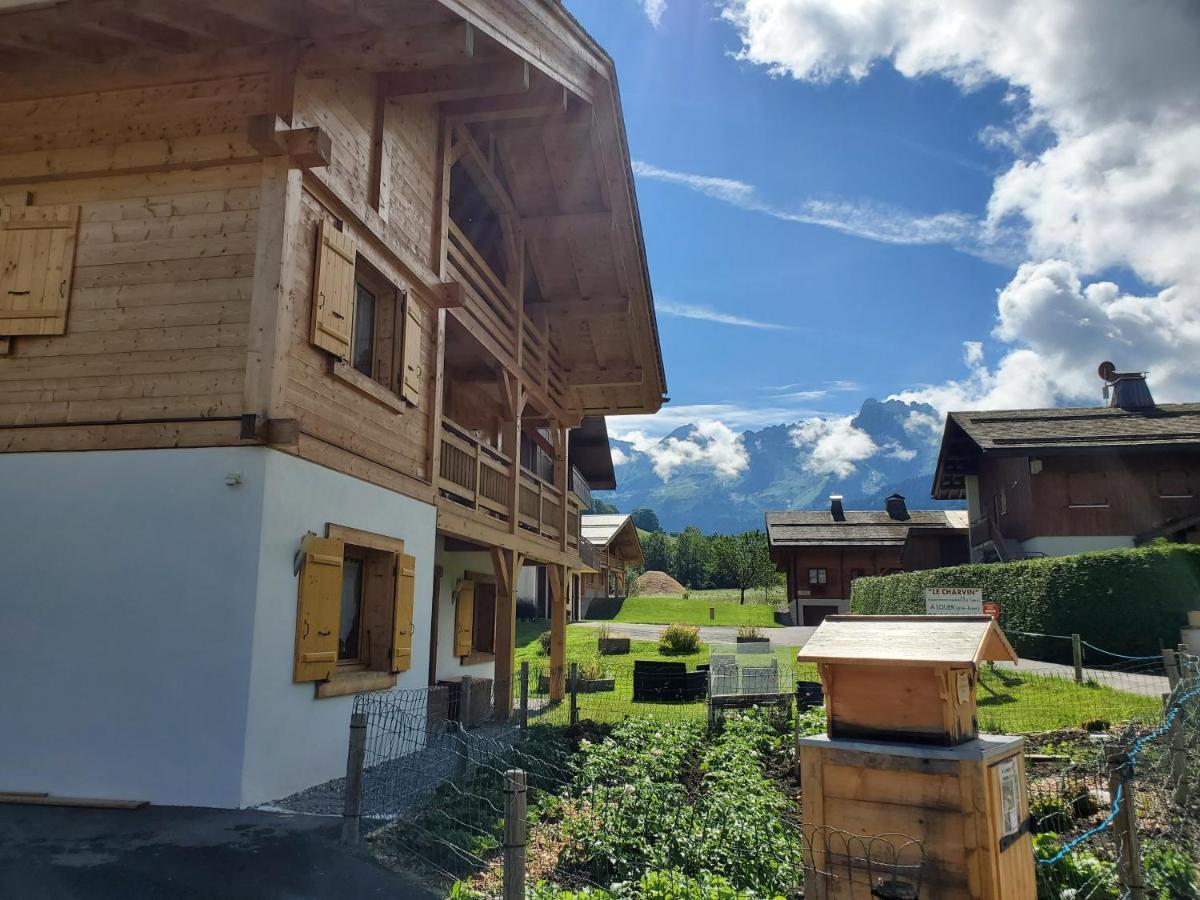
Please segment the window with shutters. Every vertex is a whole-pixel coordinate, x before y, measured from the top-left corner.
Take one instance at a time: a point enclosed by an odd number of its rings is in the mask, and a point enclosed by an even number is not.
[[[487,662],[494,659],[495,649],[496,604],[496,588],[494,577],[481,573],[466,572],[461,582],[456,586],[454,598],[455,608],[454,655],[459,656],[464,664]]]
[[[0,339],[28,335],[57,335],[65,333],[80,210],[78,206],[0,207]]]
[[[301,545],[294,681],[318,683],[318,698],[394,686],[396,673],[406,671],[411,666],[415,570],[415,559],[403,553],[402,540],[330,524],[326,528],[326,538],[307,534]]]
[[[827,585],[828,575],[826,568],[813,568],[809,570],[809,583],[812,587]]]
[[[421,346],[422,315],[418,304],[370,265],[357,251],[354,241],[327,220],[320,225],[310,340],[333,356],[333,374],[363,394],[398,412],[419,405],[422,381]]]

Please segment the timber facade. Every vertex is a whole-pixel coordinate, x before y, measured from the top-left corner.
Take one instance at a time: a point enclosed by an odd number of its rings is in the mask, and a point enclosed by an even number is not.
[[[580,519],[594,486],[608,486],[612,467],[571,452],[572,434],[601,416],[658,411],[666,383],[612,61],[554,0],[209,0],[128,5],[104,0],[5,5],[0,24],[0,398],[0,490],[15,629],[32,640],[4,665],[27,673],[48,645],[66,662],[13,709],[2,772],[10,789],[220,806],[257,804],[340,774],[352,693],[474,677],[494,681],[496,714],[511,708],[517,580],[524,565],[546,566],[552,597],[552,691],[562,692],[566,611],[581,559]],[[47,711],[65,694],[73,697],[47,732]]]

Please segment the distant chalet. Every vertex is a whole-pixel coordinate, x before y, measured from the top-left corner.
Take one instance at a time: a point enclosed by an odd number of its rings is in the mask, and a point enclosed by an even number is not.
[[[1112,403],[1107,407],[956,412],[948,416],[931,493],[938,500],[967,499],[973,560],[979,561],[1003,560],[1136,546],[1162,537],[1175,542],[1200,543],[1200,403],[1155,404],[1142,373],[1117,373],[1106,363],[1101,375],[1112,392]]]
[[[856,578],[957,564],[968,561],[968,518],[965,510],[908,510],[905,498],[897,493],[886,500],[884,511],[845,510],[840,496],[832,496],[827,510],[766,512],[766,528],[772,556],[778,568],[786,573],[788,595],[794,621],[804,625],[819,625],[826,615],[848,611],[852,581]]]

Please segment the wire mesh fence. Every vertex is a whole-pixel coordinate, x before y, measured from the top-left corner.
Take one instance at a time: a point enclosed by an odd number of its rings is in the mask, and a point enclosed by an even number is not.
[[[556,679],[547,657],[524,662],[509,694],[482,678],[421,690],[370,693],[356,697],[355,720],[361,724],[360,777],[325,785],[327,807],[349,812],[348,795],[361,797],[353,818],[378,857],[459,898],[503,896],[512,825],[512,772],[522,772],[522,890],[533,898],[561,898],[563,891],[594,891],[591,896],[672,897],[798,896],[822,896],[815,885],[836,882],[847,897],[922,896],[923,846],[901,835],[855,836],[803,826],[793,735],[824,730],[820,688],[812,667],[790,663],[779,653],[716,647],[704,663],[636,659],[607,669],[576,658]],[[1194,898],[1192,860],[1200,858],[1199,808],[1200,682],[1196,658],[1180,654],[1172,671],[1159,660],[1116,660],[1106,668],[1088,665],[1079,679],[1071,667],[1046,664],[984,667],[979,676],[979,717],[982,730],[1028,733],[1026,760],[1041,898]]]

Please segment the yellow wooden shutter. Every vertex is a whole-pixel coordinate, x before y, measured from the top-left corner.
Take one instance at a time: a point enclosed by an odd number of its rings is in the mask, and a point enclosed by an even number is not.
[[[350,354],[355,295],[355,265],[356,253],[354,239],[336,230],[330,221],[323,220],[320,227],[316,267],[312,322],[310,338],[313,344],[332,353],[340,358],[348,358]]]
[[[0,336],[65,334],[80,207],[64,206],[6,207],[0,211]]]
[[[459,657],[471,655],[473,644],[474,594],[475,584],[470,581],[465,581],[461,586],[458,594],[455,620],[454,655]]]
[[[412,645],[414,629],[413,622],[416,564],[415,556],[398,553],[393,616],[393,634],[391,672],[405,672],[411,667]]]
[[[310,533],[303,538],[301,550],[303,557],[299,583],[294,669],[294,682],[304,682],[328,680],[336,667],[338,647],[343,573],[344,542],[337,538],[322,538]]]
[[[421,359],[422,342],[421,337],[422,316],[420,306],[410,295],[405,300],[405,320],[403,340],[401,395],[404,400],[414,406],[418,406],[420,402],[423,371]]]

